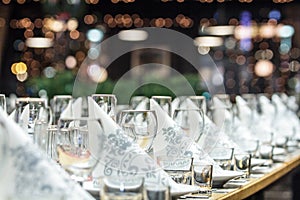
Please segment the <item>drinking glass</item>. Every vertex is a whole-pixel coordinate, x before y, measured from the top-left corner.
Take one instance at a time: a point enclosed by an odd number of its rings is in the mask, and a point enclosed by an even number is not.
[[[244,172],[244,175],[242,175],[246,178],[248,178],[250,177],[251,161],[251,154],[246,154],[240,153],[242,154],[234,154],[234,167],[235,171],[240,171]]]
[[[101,200],[141,200],[143,199],[144,179],[143,177],[126,175],[119,175],[121,176],[105,177],[103,178],[100,192]]]
[[[55,95],[53,98],[52,104],[53,118],[53,124],[56,125],[58,125],[57,124],[62,112],[72,103],[72,99],[73,99],[71,95]]]
[[[203,112],[199,109],[175,109],[173,116],[173,119],[177,125],[183,129],[188,137],[192,138],[195,142],[198,142],[204,130],[204,117]]]
[[[51,125],[49,126],[48,126],[46,131],[47,133],[46,137],[47,137],[46,141],[47,143],[46,148],[46,152],[48,156],[52,159],[56,161],[58,161],[57,148],[57,144],[59,144],[59,134],[57,125]]]
[[[228,134],[231,134],[234,125],[233,120],[234,120],[234,116],[232,110],[232,105],[230,101],[229,95],[224,94],[220,95],[215,95],[213,98],[211,106],[210,105],[208,114],[210,118],[221,130],[222,131]]]
[[[172,97],[170,96],[152,96],[151,99],[152,99],[158,103],[164,111],[166,111],[170,117],[172,114]]]
[[[188,97],[193,103],[194,101],[194,103],[198,108],[202,110],[205,115],[207,112],[207,108],[206,97],[204,96],[190,96]]]
[[[157,130],[157,118],[155,112],[151,110],[123,110],[122,112],[121,110],[120,118],[118,123],[126,134],[130,137],[133,138],[134,141],[138,143],[141,148],[148,153],[152,151],[152,147],[155,136],[156,138]]]
[[[207,196],[211,196],[212,194],[212,187],[213,181],[212,177],[213,169],[213,165],[209,164],[207,164],[195,163],[193,166],[193,177],[194,185],[199,186],[199,194],[202,194]]]
[[[131,109],[139,109],[137,110],[145,109],[149,109],[150,107],[150,105],[149,98],[145,96],[133,96],[130,100],[129,105]]]
[[[209,154],[209,155],[222,169],[226,170],[230,170],[231,168],[231,162],[233,157],[234,149],[235,148],[220,147],[216,147],[214,148],[213,148]]]
[[[58,160],[60,164],[71,176],[71,178],[75,180],[80,183],[88,179],[92,171],[100,159],[103,146],[103,130],[102,125],[100,119],[95,118],[83,117],[78,118],[61,118],[58,122],[59,137],[56,145],[57,149]]]
[[[261,144],[259,147],[259,157],[263,159],[267,159],[271,160],[273,159],[273,155],[274,147],[272,144]]]
[[[116,111],[117,99],[115,95],[113,94],[92,94],[91,96],[94,101],[95,99],[95,101],[100,107],[106,113],[115,121],[116,121]]]
[[[241,149],[248,153],[250,153],[252,158],[255,158],[257,155],[258,150],[259,146],[259,140],[253,139],[242,139],[238,141],[238,145],[242,148]]]
[[[170,186],[169,185],[157,184],[145,184],[144,187],[144,200],[171,200],[170,190]]]
[[[0,94],[0,108],[1,108],[6,112],[7,112],[6,105],[6,98],[4,94]]]
[[[213,100],[216,99],[220,100],[223,104],[224,105],[227,107],[232,107],[232,104],[230,99],[230,95],[228,94],[216,94],[213,96]]]
[[[192,178],[193,174],[192,170],[193,158],[191,157],[185,156],[187,157],[183,157],[167,156],[161,155],[156,158],[158,164],[163,170],[167,172],[170,177],[177,183],[183,184],[192,185]]]
[[[34,133],[34,127],[36,120],[42,120],[48,122],[46,123],[51,123],[51,114],[49,108],[47,107],[46,100],[42,98],[30,98],[24,97],[26,98],[17,98],[16,101],[16,106],[15,121],[27,132],[31,135]]]
[[[1,162],[0,167],[0,176],[2,172],[2,169],[5,165],[7,157],[8,149],[7,144],[8,146],[8,130],[7,132],[6,128],[2,122],[0,120],[0,164]],[[1,198],[1,194],[0,196]]]

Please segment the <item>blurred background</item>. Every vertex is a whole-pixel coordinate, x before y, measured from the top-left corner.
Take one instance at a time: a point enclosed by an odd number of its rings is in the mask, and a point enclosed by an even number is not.
[[[131,52],[121,56],[117,59],[106,69],[100,65],[110,56],[94,47],[105,39],[123,30],[146,27],[157,27],[175,30],[184,34],[198,41],[198,50],[201,55],[209,54],[216,64],[223,76],[223,82],[226,92],[232,96],[247,93],[285,93],[298,96],[300,92],[300,76],[299,72],[300,46],[300,1],[289,0],[141,0],[0,0],[0,93],[19,96],[41,96],[45,95],[51,98],[55,94],[72,94],[73,83],[81,63],[87,58],[100,60],[99,65],[93,66],[90,76],[98,84],[97,93],[111,93],[116,82],[122,75],[132,68],[137,61],[147,62],[148,59],[158,58],[155,62],[168,65],[186,76],[197,94],[203,94],[207,91],[195,69],[184,59],[169,52],[165,52],[161,50],[136,52]],[[154,94],[161,94],[172,95],[167,88],[152,85],[139,91],[139,95],[150,96]],[[176,85],[181,82],[174,80],[169,81]],[[201,36],[209,37],[215,36],[209,39],[204,37],[204,44]],[[100,78],[94,74],[102,74]]]

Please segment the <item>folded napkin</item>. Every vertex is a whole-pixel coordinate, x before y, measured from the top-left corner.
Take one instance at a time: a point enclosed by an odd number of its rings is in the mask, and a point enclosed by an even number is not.
[[[240,95],[236,96],[236,104],[237,108],[238,116],[240,120],[240,122],[247,126],[251,126],[252,120],[253,120],[252,116],[253,117],[252,113],[256,111],[251,110],[247,103]]]
[[[186,133],[180,128],[168,114],[168,113],[164,111],[158,103],[154,100],[150,98],[150,109],[155,111],[158,121],[157,119],[158,124],[157,133],[156,138],[155,136],[153,147],[154,155],[157,156],[161,155],[168,156],[180,157],[191,153],[188,153],[189,149],[193,142],[193,137],[187,137]]]
[[[227,134],[216,126],[206,114],[204,114],[204,123],[205,121],[204,129],[203,133],[198,142],[198,143],[203,150],[204,151],[208,153],[210,153],[213,148],[218,146],[219,147],[225,147],[234,148],[236,153],[237,152],[243,152],[239,145],[233,140],[231,136]],[[185,103],[181,103],[181,107],[184,107],[193,109],[197,108],[197,105],[188,98],[186,98],[184,102]]]
[[[101,158],[99,162],[94,170],[92,175],[95,179],[106,176],[131,175],[141,176],[145,177],[145,184],[152,184],[165,183],[171,186],[171,190],[179,189],[177,183],[172,180],[169,176],[146,152],[142,150],[138,144],[125,134],[116,122],[103,111],[99,106],[92,98],[88,97],[88,109],[89,117],[93,118],[94,117],[100,118],[103,128],[105,135],[103,139],[103,146],[102,151]],[[75,109],[80,110],[80,97],[77,101]]]
[[[292,138],[290,137],[295,137],[297,133],[299,133],[300,122],[298,117],[295,112],[291,111],[283,101],[277,94],[273,94],[272,97],[272,101],[276,108],[276,111],[273,128],[274,132],[274,137],[287,137]]]
[[[226,133],[231,133],[234,125],[233,121],[234,117],[231,108],[228,103],[227,103],[215,96],[214,96],[212,100],[211,113],[211,118],[214,123],[215,124],[223,131]]]
[[[206,143],[203,141],[208,141],[212,142],[210,147],[204,146],[208,151],[213,148],[216,143],[215,139],[218,138],[205,137],[205,139],[200,138],[197,144],[192,137],[187,137],[184,132],[176,123],[166,112],[163,112],[162,108],[154,101],[150,99],[150,108],[155,111],[158,119],[158,132],[156,137],[154,141],[154,155],[158,155],[175,156],[179,157],[184,156],[189,156],[193,157],[195,162],[199,162],[215,164],[215,168],[216,172],[222,170],[214,161],[202,147],[201,144]],[[213,132],[208,125],[209,121],[206,121],[204,131],[208,131],[213,135],[218,132]],[[189,101],[194,104],[191,100]]]
[[[33,144],[29,136],[11,119],[2,111],[0,111],[0,131],[7,133],[8,139],[6,143],[6,154],[5,161],[1,162],[0,175],[1,173],[0,186],[0,199],[40,199],[38,200],[47,199],[67,199],[89,200],[94,199],[76,183],[70,179],[68,174],[53,161],[48,158],[37,146]],[[2,146],[0,149],[3,151]]]

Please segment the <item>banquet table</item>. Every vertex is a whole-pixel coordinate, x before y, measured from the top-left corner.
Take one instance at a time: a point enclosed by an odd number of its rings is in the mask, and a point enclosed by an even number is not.
[[[276,163],[276,165],[267,173],[261,175],[260,177],[254,178],[251,177],[248,182],[236,188],[232,189],[213,189],[212,197],[208,199],[217,200],[228,200],[226,199],[234,200],[238,200],[247,198],[252,196],[264,189],[281,178],[285,176],[290,172],[297,168],[300,164],[300,151],[299,149],[287,155],[285,161],[280,163]],[[185,199],[197,199],[196,195],[190,195]],[[203,199],[203,197],[199,197],[199,199]]]

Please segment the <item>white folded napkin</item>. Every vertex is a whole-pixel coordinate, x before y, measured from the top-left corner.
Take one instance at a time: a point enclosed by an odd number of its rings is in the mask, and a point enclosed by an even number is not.
[[[236,96],[236,103],[238,114],[238,116],[240,120],[240,122],[244,124],[244,125],[251,126],[252,120],[253,115],[251,114],[255,111],[251,111],[251,110],[247,103],[240,95]]]
[[[178,189],[177,183],[174,182],[168,175],[146,152],[141,149],[139,145],[130,138],[124,134],[118,124],[102,110],[96,102],[92,98],[88,97],[88,103],[89,117],[93,118],[94,117],[100,118],[105,133],[105,137],[103,139],[103,147],[100,161],[99,162],[93,172],[93,177],[95,178],[107,176],[130,175],[142,176],[145,177],[145,184],[165,183],[169,184],[174,191],[177,187]],[[81,109],[79,103],[77,102],[79,106],[72,107],[76,109]]]
[[[204,151],[208,153],[210,153],[213,148],[218,146],[225,147],[234,148],[236,153],[237,152],[243,152],[239,145],[235,142],[234,141],[232,137],[221,130],[213,123],[205,113],[204,116],[204,120],[205,122],[204,131],[198,143],[203,150]],[[188,98],[185,100],[185,104],[182,104],[182,106],[185,106],[192,109],[198,107]]]
[[[168,114],[168,113],[164,111],[161,107],[155,100],[151,99],[150,100],[150,109],[155,111],[157,118],[158,125],[157,130],[157,134],[154,140],[153,147],[154,154],[155,156],[159,156],[159,155],[180,157],[186,155],[190,148],[190,147],[193,143],[193,137],[187,137],[183,130],[180,128]]]
[[[76,183],[70,179],[68,174],[53,161],[48,158],[37,146],[33,144],[29,136],[11,119],[0,110],[0,131],[6,131],[8,138],[6,150],[7,154],[5,162],[1,162],[0,175],[1,173],[0,186],[0,199],[68,199],[89,200],[94,199]]]
[[[291,111],[283,101],[277,94],[273,94],[272,97],[272,101],[276,108],[276,112],[274,122],[274,128],[273,126],[274,133],[274,137],[290,137],[288,138],[295,137],[295,135],[300,132],[299,131],[300,124],[299,119],[295,112]]]
[[[150,99],[150,108],[155,111],[158,119],[158,132],[156,137],[154,141],[154,154],[157,155],[175,156],[180,157],[185,156],[189,156],[193,157],[195,162],[199,162],[215,164],[215,168],[216,172],[222,170],[208,154],[200,145],[201,143],[196,143],[192,138],[186,137],[184,132],[180,128],[167,113],[163,111],[161,107],[154,101]],[[211,129],[206,125],[206,130]],[[191,100],[190,103],[194,104]],[[208,137],[205,139],[209,139]],[[213,143],[216,144],[216,142]]]

